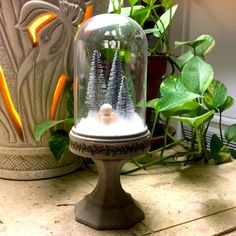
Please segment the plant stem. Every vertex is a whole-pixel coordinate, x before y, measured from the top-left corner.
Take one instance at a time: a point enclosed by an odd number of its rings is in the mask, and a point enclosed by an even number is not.
[[[140,165],[140,166],[127,171],[123,171],[122,170],[121,175],[127,175],[135,172],[142,169],[146,169],[148,167],[162,163],[166,164],[168,163],[163,161],[170,159],[171,158],[183,156],[190,154],[192,152],[178,152],[180,153],[171,154],[167,156],[160,159],[157,159],[151,162],[149,162],[145,164]],[[178,163],[182,163],[182,162],[182,161],[180,162],[175,162]],[[173,162],[175,161],[171,162],[171,164],[175,163]],[[185,161],[183,162],[183,163],[187,162]]]
[[[155,129],[158,117],[159,113],[157,112],[156,111],[155,115],[152,128],[151,132],[151,136],[152,138],[155,130]]]
[[[222,143],[223,143],[223,139],[222,128],[222,113],[220,110],[219,115],[220,115],[219,122],[220,138]]]
[[[198,145],[199,150],[198,151],[200,154],[202,151],[202,145],[201,136],[199,135],[199,131],[197,127],[196,129],[196,134]]]
[[[150,151],[144,154],[137,157],[135,157],[137,163],[139,161],[136,159],[140,159],[146,156],[151,156],[156,153],[162,151],[163,147],[156,149],[152,151]],[[169,148],[178,144],[182,144],[180,143],[184,140],[173,140],[175,141],[171,143],[166,145],[165,148],[165,149]]]
[[[208,159],[208,153],[207,149],[206,144],[205,132],[203,132],[203,126],[202,124],[201,131],[202,141],[202,145],[204,153],[204,159],[206,163]]]
[[[169,118],[167,118],[165,127],[164,130],[164,134],[165,132],[164,137],[164,143],[163,148],[160,155],[161,159],[163,156],[163,154],[166,147],[167,139],[168,132],[169,122]]]
[[[158,159],[151,162],[149,162],[145,164],[143,164],[136,168],[126,171],[121,172],[122,175],[125,175],[135,172],[139,170],[144,169],[153,165],[163,162],[163,161],[168,159],[174,156],[173,155],[172,153],[171,155],[169,155],[161,159]]]

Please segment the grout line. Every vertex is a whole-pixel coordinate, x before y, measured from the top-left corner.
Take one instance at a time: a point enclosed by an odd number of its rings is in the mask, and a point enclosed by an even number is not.
[[[87,177],[82,177],[78,174],[75,175],[85,182],[91,186],[94,187],[96,186],[96,184],[94,185],[89,182],[86,178]]]
[[[155,233],[155,231],[154,231],[149,227],[146,225],[141,221],[140,224],[141,224],[150,231],[150,233],[146,233],[141,236],[149,235],[153,233]]]
[[[229,233],[236,232],[236,226],[231,228],[216,234],[212,235],[213,236],[223,236]]]
[[[153,233],[155,233],[163,231],[169,229],[174,228],[178,226],[187,224],[201,219],[207,218],[207,217],[219,214],[225,212],[236,209],[236,206],[223,210],[219,211],[208,215],[193,219],[194,220],[191,220],[184,222],[174,225],[164,228],[154,231],[152,230],[152,233],[149,233],[143,235],[143,236],[147,236],[152,234]],[[227,233],[226,231],[223,232],[212,236],[222,236]],[[236,226],[230,229],[229,230],[228,228],[229,232],[234,232],[232,231],[236,230]],[[144,224],[148,229],[150,227],[148,227]]]

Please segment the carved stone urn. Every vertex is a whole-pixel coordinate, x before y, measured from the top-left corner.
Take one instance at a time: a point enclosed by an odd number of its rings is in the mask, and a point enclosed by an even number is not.
[[[15,179],[36,179],[47,178],[65,174],[75,170],[80,165],[78,158],[74,158],[72,154],[64,158],[59,162],[56,161],[48,146],[49,133],[43,136],[40,142],[36,142],[34,136],[34,131],[35,125],[44,121],[64,119],[68,115],[66,108],[67,99],[65,95],[65,90],[72,87],[73,61],[73,40],[76,32],[86,19],[91,16],[93,9],[98,13],[106,10],[108,6],[108,0],[104,1],[94,1],[71,0],[0,0],[0,138],[0,178]]]

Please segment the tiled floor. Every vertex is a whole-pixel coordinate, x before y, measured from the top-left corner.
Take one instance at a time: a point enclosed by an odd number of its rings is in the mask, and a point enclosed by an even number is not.
[[[118,235],[123,236],[127,235],[134,236],[150,235],[161,236],[197,236],[226,235],[231,236],[236,235],[236,161],[230,163],[218,166],[200,164],[196,164],[186,167],[175,166],[167,167],[156,166],[144,171],[137,172],[131,175],[121,177],[122,186],[128,192],[139,202],[145,214],[145,219],[128,230],[106,231],[97,231],[79,223],[74,220],[74,204],[80,200],[95,187],[97,179],[97,175],[90,171],[78,171],[69,175],[52,179],[36,181],[18,181],[0,180],[0,235],[7,236],[52,236],[74,236]]]

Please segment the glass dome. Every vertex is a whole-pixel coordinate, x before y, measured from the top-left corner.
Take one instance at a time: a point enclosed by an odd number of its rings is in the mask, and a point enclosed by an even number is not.
[[[83,25],[77,33],[75,40],[75,56],[74,60],[75,66],[75,125],[73,128],[73,132],[83,136],[96,137],[121,137],[136,136],[147,132],[147,128],[145,123],[146,81],[147,49],[147,42],[145,34],[142,29],[136,22],[129,18],[116,14],[102,14],[91,18]]]

